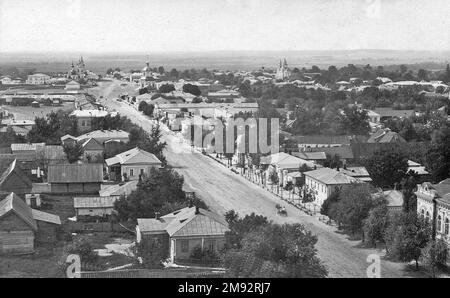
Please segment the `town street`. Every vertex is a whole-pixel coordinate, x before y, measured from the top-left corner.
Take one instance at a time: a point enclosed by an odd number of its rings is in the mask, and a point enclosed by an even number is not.
[[[321,222],[315,217],[310,216],[282,201],[267,191],[255,185],[239,175],[231,172],[229,169],[210,158],[192,150],[189,145],[183,143],[174,133],[163,128],[164,138],[168,145],[165,155],[169,164],[184,176],[186,183],[214,210],[222,214],[228,210],[234,209],[241,215],[253,212],[266,216],[277,223],[300,223],[317,235],[319,240],[317,246],[319,256],[328,269],[330,277],[366,277],[369,264],[367,259],[370,254],[377,253],[378,250],[358,248],[359,241],[349,241],[347,236],[336,232],[336,229]],[[129,95],[137,87],[121,86],[119,81],[113,82],[101,82],[98,87],[91,89],[93,95],[105,97],[100,101],[109,110],[118,110],[120,114],[129,118],[135,123],[147,130],[151,129],[152,121],[126,103],[113,100],[126,91]],[[409,272],[404,270],[405,264],[381,261],[381,277],[403,277],[408,276]],[[275,203],[285,206],[288,214],[287,218],[276,215]]]

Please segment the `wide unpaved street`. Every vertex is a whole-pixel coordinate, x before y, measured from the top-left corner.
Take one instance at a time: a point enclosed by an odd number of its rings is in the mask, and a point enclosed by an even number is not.
[[[330,277],[366,277],[366,271],[369,264],[367,260],[368,254],[377,253],[377,250],[357,248],[359,241],[349,241],[346,235],[338,234],[335,228],[327,225],[275,197],[267,191],[258,187],[239,175],[233,173],[228,169],[210,158],[192,150],[189,146],[179,140],[172,132],[164,130],[164,139],[169,145],[165,153],[169,164],[185,177],[185,180],[210,207],[217,212],[223,213],[228,210],[233,209],[242,215],[253,212],[266,216],[277,223],[302,223],[317,236],[319,240],[317,246],[319,256],[328,269]],[[105,96],[102,102],[109,110],[116,110],[147,130],[151,129],[152,121],[125,103],[119,102],[112,99],[122,92],[129,92],[132,88],[120,86],[117,82],[105,82],[92,90],[92,94]],[[381,266],[382,277],[403,277],[408,276],[409,272],[404,270],[404,264],[382,261]],[[276,215],[275,203],[284,205],[288,213],[288,217],[281,217]]]

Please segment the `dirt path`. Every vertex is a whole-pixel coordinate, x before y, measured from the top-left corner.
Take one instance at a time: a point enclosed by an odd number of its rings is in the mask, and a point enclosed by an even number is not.
[[[185,180],[210,207],[217,212],[222,213],[232,209],[243,215],[254,212],[265,216],[277,223],[300,223],[317,235],[319,240],[317,244],[318,255],[328,269],[330,277],[366,277],[366,271],[369,265],[367,258],[370,254],[382,252],[371,249],[363,249],[356,247],[360,241],[349,241],[347,237],[336,232],[335,228],[327,225],[282,201],[267,191],[255,185],[239,175],[233,173],[228,169],[212,159],[192,150],[189,146],[179,140],[172,132],[164,130],[164,140],[170,143],[165,153],[167,160],[178,172],[184,176]],[[110,109],[118,110],[123,115],[128,117],[135,123],[147,130],[151,130],[152,122],[140,113],[125,103],[118,102],[108,99],[102,103]],[[390,262],[381,260],[381,277],[407,277],[410,273],[404,270],[404,264]],[[284,205],[288,213],[287,217],[276,216],[275,209],[275,203]],[[110,96],[122,89],[115,86],[106,86],[106,92],[103,96]],[[100,92],[105,86],[100,86]]]

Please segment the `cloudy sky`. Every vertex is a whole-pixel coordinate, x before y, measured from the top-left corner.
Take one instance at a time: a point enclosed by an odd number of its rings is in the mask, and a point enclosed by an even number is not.
[[[196,51],[231,50],[316,50],[363,49],[450,50],[450,5],[447,0],[221,0],[0,0],[0,51],[74,51],[97,52]]]

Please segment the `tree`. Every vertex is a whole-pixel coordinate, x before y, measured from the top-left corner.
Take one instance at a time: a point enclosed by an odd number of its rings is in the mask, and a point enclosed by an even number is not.
[[[403,178],[400,184],[402,190],[403,198],[403,211],[407,213],[409,212],[416,211],[417,209],[417,198],[415,194],[415,192],[418,182],[418,178],[417,173],[413,172],[414,171],[409,171],[406,176],[407,177]]]
[[[377,205],[377,199],[373,198],[372,194],[374,193],[373,187],[368,184],[362,183],[354,183],[350,185],[343,187],[339,196],[339,201],[333,205],[333,211],[336,216],[336,220],[345,226],[348,227],[353,235],[359,232],[363,232],[363,225],[364,221],[368,216],[369,212],[373,206]],[[363,234],[363,242],[364,240],[364,232]]]
[[[338,188],[330,194],[330,195],[322,204],[320,213],[323,215],[325,215],[333,219],[335,219],[335,218],[331,212],[331,210],[336,209],[332,206],[335,204],[339,201],[340,193],[340,189]]]
[[[147,269],[160,269],[164,268],[163,261],[167,258],[167,254],[164,249],[164,245],[158,240],[153,241],[149,241],[144,239],[139,243],[137,243],[134,249],[135,250],[135,254],[138,259],[140,258],[142,262],[142,266]]]
[[[389,213],[386,201],[382,203],[370,210],[368,216],[364,221],[364,227],[363,227],[365,235],[366,240],[370,245],[375,246],[379,243],[386,243],[385,235],[389,225]]]
[[[78,143],[73,143],[75,144],[65,144],[63,147],[63,148],[68,160],[71,164],[76,162],[80,160],[83,155],[84,151],[82,146]]]
[[[376,185],[380,187],[387,188],[392,188],[396,183],[400,183],[405,176],[407,172],[408,166],[408,158],[404,153],[393,150],[381,150],[375,152],[371,157],[367,159],[365,163],[367,169],[369,173]]]
[[[366,110],[361,110],[356,107],[345,107],[343,113],[340,117],[340,122],[341,130],[348,134],[355,135],[367,135],[370,131],[369,118]]]
[[[196,85],[190,84],[186,84],[184,85],[183,86],[183,92],[193,94],[191,95],[199,96],[201,95],[201,91],[199,87]]]
[[[428,222],[424,219],[418,217],[416,212],[414,211],[407,213],[401,213],[398,218],[392,218],[394,219],[391,223],[386,233],[386,238],[389,249],[387,250],[390,257],[406,262],[409,262],[413,260],[416,262],[416,267],[418,270],[419,264],[418,262],[421,255],[421,250],[426,247],[431,238],[431,228]]]
[[[266,225],[270,223],[266,217],[252,213],[242,218],[240,218],[238,214],[233,210],[229,210],[225,215],[225,219],[229,226],[229,231],[225,232],[225,248],[230,249],[235,248],[242,249],[242,240],[246,234],[255,231],[261,227]]]
[[[251,85],[250,87],[250,82],[247,80],[246,80],[239,86],[239,90],[240,94],[244,97],[250,97],[252,94]]]
[[[159,66],[158,70],[159,74],[163,75],[165,72],[165,70],[163,66]]]
[[[431,173],[432,179],[435,183],[445,179],[449,177],[450,171],[450,129],[447,125],[437,132],[436,136],[429,147],[425,155],[425,159],[427,168]]]
[[[335,154],[333,155],[326,153],[326,158],[324,161],[323,166],[326,167],[333,169],[335,168],[338,169],[342,167],[343,166],[343,162],[340,159],[339,155]]]
[[[160,86],[159,91],[161,93],[169,93],[176,90],[175,89],[175,88],[173,84],[164,84]]]
[[[302,278],[319,278],[327,276],[327,271],[317,256],[317,252],[315,245],[317,242],[317,237],[305,229],[303,225],[297,224],[290,225],[286,224],[281,226],[273,224],[267,224],[260,228],[246,234],[242,240],[242,247],[239,249],[230,249],[225,251],[224,262],[225,266],[228,270],[229,276],[234,277],[258,278],[269,277]]]
[[[446,264],[447,258],[448,249],[446,243],[441,239],[436,240],[432,240],[422,249],[420,258],[422,262],[424,267],[430,272],[432,277],[435,278],[438,267]]]
[[[122,220],[129,220],[136,221],[137,218],[155,218],[155,212],[162,213],[169,213],[185,207],[194,206],[201,208],[208,209],[204,202],[197,198],[190,201],[187,198],[182,188],[185,178],[173,170],[164,168],[160,169],[152,168],[149,174],[142,177],[138,185],[136,190],[126,197],[122,197],[116,201],[114,207],[118,214],[118,218]]]

